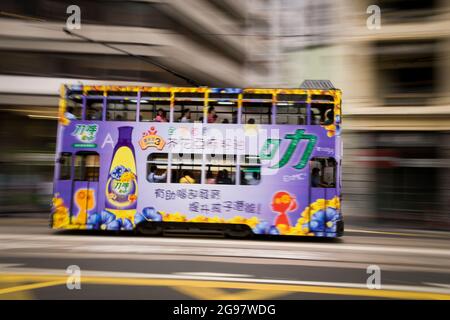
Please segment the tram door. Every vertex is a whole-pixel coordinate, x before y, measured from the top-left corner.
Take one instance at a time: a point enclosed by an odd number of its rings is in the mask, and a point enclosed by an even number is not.
[[[73,158],[72,153],[68,152],[61,152],[57,160],[56,166],[57,168],[57,173],[54,186],[54,194],[62,198],[65,206],[70,207],[73,183],[72,171],[73,167]]]
[[[317,232],[326,232],[326,223],[331,217],[327,217],[327,200],[334,198],[337,194],[336,182],[337,180],[336,162],[334,158],[313,158],[310,162],[310,203],[315,203],[310,212],[310,230]],[[323,211],[320,214],[319,211]]]
[[[99,181],[99,165],[100,161],[98,153],[94,152],[79,152],[75,155],[74,168],[74,177],[72,190],[71,221],[72,224],[86,224],[89,214],[95,213],[97,209]]]

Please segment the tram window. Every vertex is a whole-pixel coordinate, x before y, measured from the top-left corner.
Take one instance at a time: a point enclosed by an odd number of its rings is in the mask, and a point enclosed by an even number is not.
[[[307,108],[306,103],[302,103],[286,102],[279,101],[277,104],[276,115],[276,120],[277,124],[305,125],[307,124]]]
[[[202,154],[172,153],[171,174],[171,179],[172,183],[195,184],[201,183],[202,161]]]
[[[127,100],[111,99],[107,99],[107,110],[106,121],[136,121],[136,115],[137,105],[136,100]]]
[[[280,101],[286,102],[307,103],[307,94],[285,94],[281,93],[276,96],[277,101],[282,102]]]
[[[334,100],[334,96],[330,95],[322,95],[324,94],[317,95],[313,94],[312,96],[311,94],[311,100],[314,101],[329,102],[333,102]]]
[[[236,172],[236,155],[218,154],[207,154],[206,157],[206,184],[226,184],[230,185],[235,184]]]
[[[81,181],[99,181],[100,158],[98,154],[94,152],[81,152],[76,154],[75,159],[74,168],[75,166],[75,175],[74,180]]]
[[[214,107],[216,113],[218,117],[215,123],[228,124],[234,124],[238,123],[238,119],[237,102],[239,96],[237,93],[223,92],[213,92],[209,94],[209,106]]]
[[[72,153],[63,152],[62,154],[61,152],[59,159],[58,158],[59,166],[59,175],[58,179],[61,180],[70,180],[71,178],[72,157]]]
[[[85,113],[86,120],[94,120],[98,121],[102,120],[103,116],[103,99],[87,99],[86,104],[86,115]]]
[[[167,183],[168,158],[168,154],[164,153],[153,153],[148,156],[147,161],[147,180],[152,183]]]
[[[244,102],[242,112],[242,122],[240,123],[247,124],[271,124],[271,113],[272,103],[264,103],[248,102]]]
[[[69,120],[80,120],[82,117],[82,103],[81,96],[69,96],[67,100],[67,104],[65,112],[65,117]]]
[[[260,183],[261,177],[261,168],[259,156],[247,155],[243,155],[245,156],[240,156],[240,185],[256,185]]]
[[[330,125],[334,123],[334,105],[332,104],[314,103],[311,104],[310,121],[311,125]]]
[[[208,122],[212,123],[223,124],[236,124],[238,119],[237,103],[236,101],[222,100],[217,101],[209,101],[208,118]]]
[[[182,122],[186,123],[201,122],[200,120],[203,116],[203,102],[175,102],[174,109],[174,122]]]
[[[171,96],[171,94],[170,92],[152,91],[145,91],[141,92],[141,102],[142,104],[142,100],[169,100]]]
[[[140,115],[139,119],[143,122],[169,122],[170,118],[170,101],[156,101],[150,102],[145,100],[141,100],[140,109]]]
[[[310,173],[311,187],[318,188],[336,188],[336,160],[333,158],[312,158],[310,162]]]

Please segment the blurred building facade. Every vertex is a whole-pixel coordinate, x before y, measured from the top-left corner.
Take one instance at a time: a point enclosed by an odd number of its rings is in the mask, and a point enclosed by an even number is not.
[[[81,29],[73,31],[163,65],[195,81],[200,85],[215,86],[246,86],[246,68],[251,69],[254,76],[268,73],[264,63],[258,62],[253,65],[247,55],[248,47],[255,48],[252,37],[246,37],[248,24],[247,4],[238,0],[182,0],[97,1],[87,0],[2,0],[0,6],[0,134],[3,152],[0,158],[0,212],[47,210],[50,198],[54,157],[59,86],[64,83],[127,84],[160,85],[190,85],[183,80],[157,67],[99,44],[80,40],[62,32],[68,17],[67,8],[71,5],[78,5],[81,10]]]
[[[282,76],[287,86],[296,86],[302,78],[331,79],[335,85],[343,90],[344,134],[344,203],[347,216],[356,217],[370,217],[383,221],[434,228],[449,228],[450,218],[450,148],[450,79],[448,75],[450,64],[450,0],[418,1],[382,0],[297,1],[285,0],[281,12],[283,42],[282,47],[283,57]],[[378,5],[381,10],[381,25],[378,30],[367,26],[367,20],[373,12],[367,13],[369,5]]]

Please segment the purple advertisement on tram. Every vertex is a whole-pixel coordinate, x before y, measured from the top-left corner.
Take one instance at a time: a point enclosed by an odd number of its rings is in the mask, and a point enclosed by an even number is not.
[[[99,229],[104,230],[133,230],[138,224],[148,222],[178,222],[232,224],[246,225],[256,234],[336,237],[342,234],[342,219],[340,199],[341,189],[341,146],[339,122],[328,126],[316,125],[217,124],[162,122],[95,121],[69,120],[59,126],[54,192],[52,223],[53,228]]]

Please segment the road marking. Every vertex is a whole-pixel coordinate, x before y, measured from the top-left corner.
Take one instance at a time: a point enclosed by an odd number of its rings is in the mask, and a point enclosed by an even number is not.
[[[0,289],[0,295],[8,294],[12,293],[29,291],[30,290],[48,287],[52,286],[56,286],[64,284],[66,284],[66,279],[62,280],[57,280],[51,281],[41,282],[30,284],[22,285],[11,287]]]
[[[123,272],[105,271],[83,270],[83,276],[117,278],[150,279],[192,280],[207,281],[219,281],[240,282],[244,281],[250,283],[293,285],[322,286],[357,288],[367,288],[366,283],[332,282],[291,280],[263,278],[264,279],[252,278],[239,278],[212,276],[189,275],[154,273],[137,273]],[[15,282],[20,281],[24,282],[29,281],[41,281],[41,277],[65,276],[65,270],[57,269],[21,268],[10,268],[1,270],[0,275],[0,280],[4,282],[11,281]],[[427,292],[445,294],[450,294],[450,290],[446,288],[437,288],[433,286],[417,286],[395,285],[383,284],[382,288],[387,290],[402,291],[408,291]]]
[[[310,293],[327,294],[351,296],[361,296],[383,298],[406,299],[420,299],[424,300],[433,299],[450,300],[450,291],[446,289],[423,287],[383,285],[381,290],[375,290],[367,289],[365,285],[352,283],[315,282],[260,279],[245,279],[244,283],[242,278],[217,280],[212,277],[182,278],[171,275],[149,275],[146,277],[126,277],[124,274],[120,277],[117,272],[115,277],[106,274],[102,276],[88,275],[90,272],[84,271],[81,282],[85,284],[129,286],[154,286],[177,287],[189,287],[196,288],[197,291],[201,291],[205,288],[212,288],[252,290],[259,290],[276,292],[293,293]],[[32,285],[17,287],[23,290],[31,290],[36,288],[54,285],[64,284],[67,281],[65,276],[38,274],[11,274],[3,273],[0,279],[3,281],[28,282],[38,281],[40,283]],[[253,293],[246,293],[251,297]],[[254,292],[253,296],[257,296]]]
[[[81,281],[85,284],[103,285],[132,286],[183,287],[189,287],[194,288],[199,291],[213,288],[251,290],[257,290],[277,292],[277,294],[304,293],[326,294],[350,296],[361,296],[377,298],[410,299],[418,299],[427,300],[431,299],[450,300],[450,294],[444,294],[440,293],[390,290],[383,289],[377,290],[358,288],[353,288],[325,286],[291,285],[281,284],[259,283],[220,281],[207,281],[174,279],[122,278],[83,276]],[[45,279],[48,281],[0,290],[0,295],[12,292],[31,290],[44,287],[60,285],[66,283],[66,278],[61,276],[27,275],[19,275],[24,279],[41,281]],[[251,296],[255,297],[255,293],[247,293]],[[239,297],[238,293],[233,298]],[[189,292],[194,292],[190,289]]]
[[[8,294],[0,295],[0,300],[29,300],[33,299],[33,297],[31,293],[26,291],[18,291],[20,292],[15,292]],[[4,289],[6,284],[9,287],[13,287],[18,286],[23,284],[24,283],[14,282],[10,283],[12,282],[2,283],[0,280],[0,289]]]
[[[251,283],[241,282],[231,282],[183,280],[159,279],[108,278],[87,277],[82,280],[86,283],[101,284],[151,286],[188,286],[196,288],[223,288],[249,290],[259,290],[282,291],[288,293],[301,292],[308,293],[331,294],[357,296],[380,297],[385,298],[408,299],[435,299],[450,300],[450,295],[440,294],[434,293],[418,292],[379,290],[345,288],[317,286],[307,286]]]

